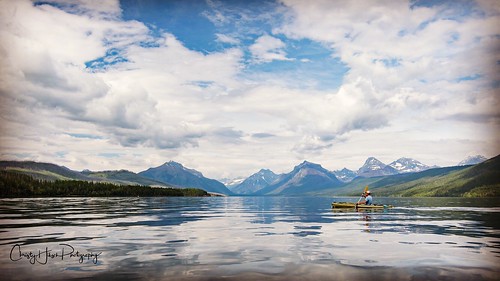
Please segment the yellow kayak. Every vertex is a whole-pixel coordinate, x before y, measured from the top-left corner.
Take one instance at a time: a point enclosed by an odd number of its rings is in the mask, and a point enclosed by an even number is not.
[[[382,209],[391,208],[394,206],[390,205],[383,205],[379,204],[367,205],[362,204],[360,205],[356,205],[356,203],[348,202],[333,202],[332,204],[332,208],[336,209],[337,208],[345,208],[366,209]]]

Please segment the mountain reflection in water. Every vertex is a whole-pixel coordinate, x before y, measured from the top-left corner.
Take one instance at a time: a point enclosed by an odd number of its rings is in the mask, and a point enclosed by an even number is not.
[[[500,269],[500,208],[496,199],[431,198],[423,199],[401,198],[377,198],[377,203],[392,204],[397,208],[379,211],[337,211],[330,208],[332,201],[356,201],[357,198],[295,197],[215,197],[211,198],[71,198],[3,199],[0,204],[0,265],[3,280],[68,280],[86,278],[97,280],[349,280],[498,280]],[[28,258],[29,254],[39,256],[33,265]],[[68,253],[70,247],[74,249],[72,258]]]

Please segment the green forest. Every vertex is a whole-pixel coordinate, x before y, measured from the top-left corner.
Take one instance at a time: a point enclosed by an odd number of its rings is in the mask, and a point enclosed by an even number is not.
[[[164,188],[134,185],[118,185],[110,183],[75,180],[61,180],[51,181],[36,179],[28,175],[7,171],[0,171],[0,198],[40,197],[69,197],[73,196],[78,197],[138,197],[185,196],[210,196],[206,191],[194,188]]]

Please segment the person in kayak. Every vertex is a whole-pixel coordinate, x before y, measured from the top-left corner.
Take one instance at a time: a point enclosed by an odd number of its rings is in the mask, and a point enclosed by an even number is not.
[[[363,200],[356,204],[358,205],[372,205],[373,201],[373,199],[371,195],[371,193],[370,191],[367,191],[361,195],[364,197],[364,200]]]

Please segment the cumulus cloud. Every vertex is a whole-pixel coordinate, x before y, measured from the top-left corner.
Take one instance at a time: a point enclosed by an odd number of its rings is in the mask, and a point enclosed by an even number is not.
[[[172,148],[197,145],[197,141],[200,137],[223,131],[219,126],[224,127],[224,125],[210,124],[212,114],[217,112],[216,106],[209,105],[216,97],[227,95],[237,84],[234,79],[239,70],[239,62],[242,53],[236,49],[232,49],[219,53],[214,53],[206,55],[187,49],[176,38],[166,33],[164,38],[158,40],[159,46],[154,48],[138,46],[133,46],[127,49],[126,54],[129,61],[120,65],[105,73],[99,74],[112,88],[109,94],[102,99],[94,101],[96,105],[102,104],[101,108],[93,105],[89,106],[89,116],[93,116],[92,111],[100,109],[104,115],[93,121],[99,123],[109,119],[114,126],[127,125],[136,130],[131,132],[123,132],[118,139],[121,143],[138,144],[163,148]],[[135,135],[130,139],[126,138],[127,135]],[[125,77],[122,72],[128,73]]]
[[[293,151],[295,152],[302,157],[309,157],[312,155],[320,155],[323,150],[331,148],[334,145],[331,143],[322,141],[318,136],[305,136],[294,146]]]
[[[286,56],[284,49],[285,47],[285,43],[279,39],[268,35],[263,35],[256,40],[254,44],[249,47],[249,49],[254,58],[256,62],[261,63],[270,62],[274,60],[282,60],[280,61],[289,60],[293,60]]]
[[[119,1],[106,1],[105,5],[83,0],[69,1],[43,1],[36,5],[29,1],[0,1],[0,106],[2,155],[46,161],[57,156],[58,164],[72,163],[80,167],[92,164],[106,168],[124,167],[119,162],[135,163],[123,168],[146,167],[160,164],[171,158],[212,175],[233,169],[237,175],[249,174],[247,166],[257,170],[265,163],[281,172],[294,165],[289,159],[303,158],[320,163],[328,160],[333,150],[338,156],[358,144],[365,155],[383,143],[396,144],[389,138],[407,136],[407,141],[416,147],[416,133],[393,133],[420,127],[432,142],[438,139],[453,139],[453,143],[468,143],[467,149],[482,143],[480,139],[458,141],[456,135],[465,135],[475,126],[498,124],[499,99],[494,84],[498,85],[499,5],[494,1],[477,1],[477,6],[464,15],[445,5],[425,7],[402,1],[379,1],[370,5],[356,1],[313,1],[283,0],[278,4],[269,2],[252,10],[245,6],[213,1],[207,2],[212,10],[202,13],[218,28],[214,35],[220,50],[211,52],[194,51],[172,33],[160,31],[153,33],[143,22],[122,20]],[[345,74],[322,63],[323,79],[343,79],[340,87],[321,89],[295,82],[301,78],[300,66],[315,64],[316,56],[296,56],[301,40],[314,42],[329,50],[347,70]],[[287,61],[299,70],[284,73],[272,71],[278,61]],[[450,121],[465,124],[454,135],[443,129]],[[213,159],[220,159],[225,168],[215,165]],[[364,132],[369,132],[374,141],[364,139]]]
[[[13,5],[2,1],[2,26],[8,27],[1,32],[2,67],[1,88],[5,101],[12,106],[26,106],[57,111],[70,121],[91,123],[94,129],[106,134],[110,141],[127,147],[134,146],[156,147],[162,149],[197,145],[197,139],[215,129],[215,134],[224,134],[224,130],[215,125],[204,124],[203,120],[214,108],[204,108],[203,101],[225,93],[235,87],[234,75],[238,73],[240,66],[241,52],[236,49],[206,55],[189,50],[170,33],[161,38],[150,38],[149,31],[142,23],[121,21],[118,17],[120,10],[113,4],[96,7],[88,0],[71,4],[59,1],[57,7],[46,4],[35,6],[29,1],[20,1]],[[126,59],[103,70],[85,67],[88,62],[107,58],[110,50],[118,50]],[[29,124],[42,123],[40,119],[25,119]],[[143,46],[140,42],[154,42],[154,47]],[[207,88],[192,81],[207,81]]]
[[[393,108],[393,102],[384,100],[385,96],[375,91],[369,81],[361,79],[350,84],[342,86],[339,91],[322,92],[324,91],[290,89],[283,86],[260,85],[247,90],[237,97],[226,101],[227,111],[237,112],[241,120],[248,119],[282,136],[291,136],[292,145],[289,149],[302,153],[315,151],[318,153],[331,147],[332,141],[339,137],[353,130],[370,130],[386,126],[389,122],[388,118]]]
[[[108,90],[106,83],[101,79],[90,74],[85,68],[85,62],[105,55],[107,49],[130,44],[132,37],[144,38],[146,29],[142,24],[112,21],[99,18],[94,18],[87,14],[82,15],[68,13],[49,5],[45,4],[34,6],[30,1],[21,1],[11,2],[5,1],[0,3],[1,25],[5,27],[1,33],[1,62],[2,74],[0,80],[0,87],[4,93],[8,93],[14,99],[38,105],[56,108],[72,115],[82,114],[86,103],[94,99],[105,95]],[[104,6],[104,13],[108,14],[112,11],[116,12],[116,5]],[[113,39],[104,42],[110,33],[114,34]],[[90,4],[84,1],[87,8],[93,11]]]
[[[497,27],[500,22],[498,11],[498,4],[493,1],[478,1],[479,5],[469,11],[467,15],[457,14],[455,10],[466,7],[442,4],[434,7],[416,6],[404,1],[380,1],[371,5],[355,1],[338,1],[334,4],[329,1],[316,1],[312,3],[294,0],[283,0],[284,4],[292,9],[287,22],[278,30],[289,37],[298,39],[305,38],[322,42],[331,48],[332,56],[338,57],[349,69],[340,93],[361,79],[370,81],[374,95],[367,94],[363,99],[368,98],[370,107],[363,109],[375,111],[388,106],[390,102],[396,111],[406,109],[421,109],[426,105],[439,108],[444,115],[448,110],[449,102],[453,101],[455,110],[492,111],[498,104],[498,97],[489,106],[481,102],[484,107],[480,108],[468,102],[470,95],[476,95],[476,99],[488,99],[487,95],[477,96],[465,82],[470,76],[476,91],[489,91],[492,81],[498,81],[499,66],[491,58],[498,57],[499,40]],[[481,8],[489,8],[487,12]]]

